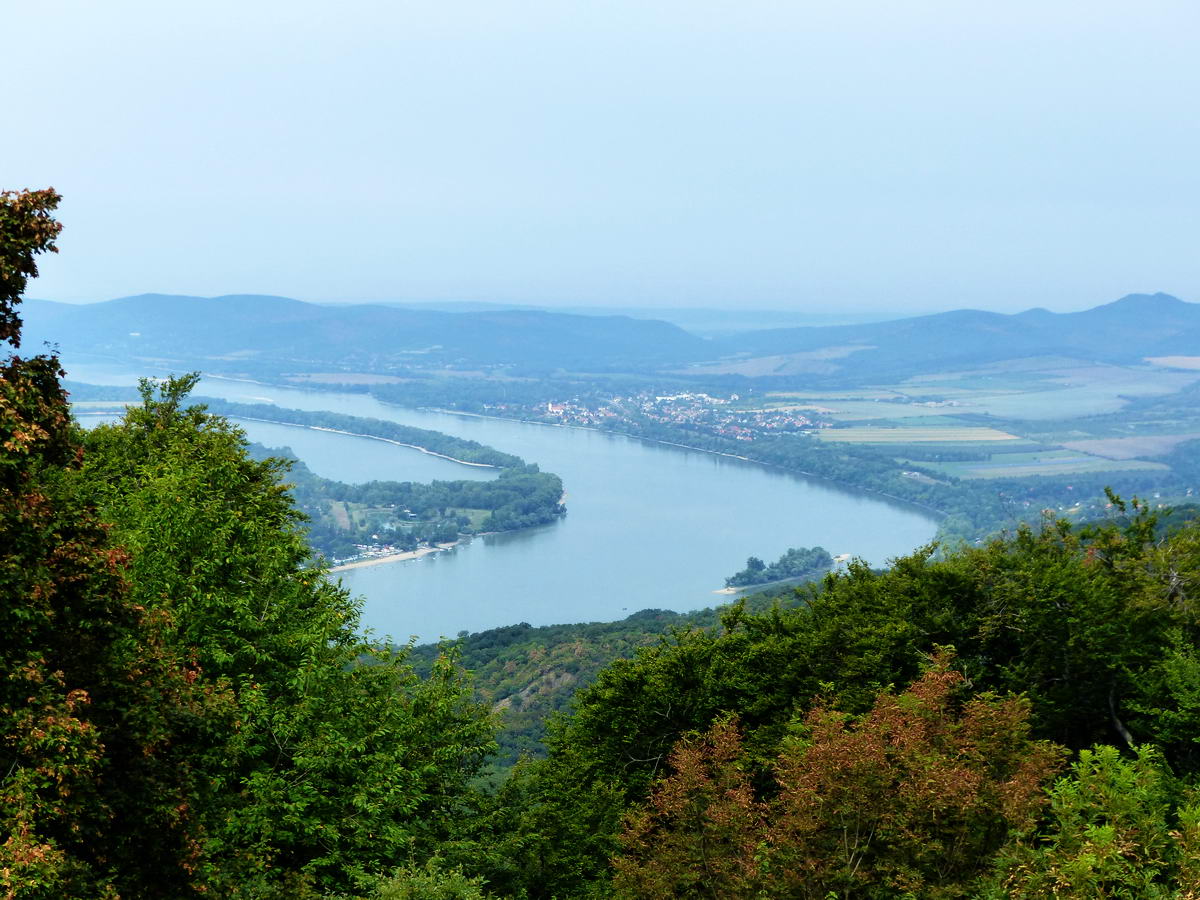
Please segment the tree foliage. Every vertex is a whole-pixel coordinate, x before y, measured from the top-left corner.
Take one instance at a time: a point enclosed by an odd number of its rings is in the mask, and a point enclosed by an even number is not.
[[[223,895],[256,897],[349,886],[354,879],[385,868],[401,855],[430,853],[454,832],[456,805],[468,797],[467,783],[493,745],[489,719],[471,700],[461,672],[444,656],[425,680],[417,678],[403,653],[375,650],[357,632],[359,605],[312,567],[300,517],[282,481],[284,462],[250,458],[241,431],[185,401],[195,377],[142,384],[143,400],[118,424],[98,427],[88,434],[81,480],[97,488],[115,537],[128,547],[131,590],[138,603],[169,615],[169,640],[189,657],[201,683],[230,697],[233,718],[176,738],[172,750],[200,767],[212,789],[203,801],[207,827],[202,849]]]
[[[790,739],[790,723],[819,707],[850,716],[867,715],[890,686],[919,679],[922,662],[940,646],[955,647],[958,668],[976,692],[1027,697],[1031,738],[1056,742],[1076,752],[1101,742],[1124,748],[1143,741],[1153,743],[1181,777],[1198,777],[1195,735],[1200,733],[1195,588],[1200,565],[1196,523],[1165,537],[1151,514],[1139,505],[1126,516],[1082,530],[1054,521],[1040,529],[1022,528],[983,546],[935,556],[929,548],[898,560],[881,572],[855,561],[801,597],[801,605],[752,616],[732,607],[718,628],[677,630],[633,659],[614,663],[577,697],[577,710],[550,735],[551,752],[537,777],[556,787],[538,802],[566,821],[585,808],[589,825],[580,839],[561,840],[542,834],[538,852],[549,868],[584,873],[595,882],[608,878],[603,859],[612,852],[624,808],[646,801],[679,741],[732,714],[738,717],[746,772],[757,791],[770,787],[769,768]],[[544,894],[562,891],[551,874]]]
[[[0,618],[7,638],[0,648],[0,799],[0,883],[8,897],[304,896],[349,889],[405,859],[426,860],[461,831],[460,820],[476,802],[467,784],[493,746],[491,719],[471,698],[465,677],[448,655],[438,659],[427,678],[418,678],[402,652],[377,650],[357,632],[359,605],[309,565],[303,523],[283,483],[284,463],[250,459],[242,432],[186,401],[195,376],[142,384],[141,399],[122,422],[83,435],[71,420],[55,358],[7,359],[0,394]],[[48,218],[57,194],[0,195],[4,336],[15,346],[20,334],[14,307],[37,252],[50,249],[58,227]]]
[[[818,703],[797,725],[795,734],[787,740],[759,797],[732,719],[719,719],[700,741],[684,741],[671,753],[670,775],[654,787],[648,805],[627,817],[621,838],[622,852],[614,861],[616,895],[631,898],[784,896],[819,900],[831,893],[847,897],[963,897],[1013,827],[1029,827],[1044,799],[1042,788],[1057,765],[1059,750],[1029,737],[1027,701],[985,695],[961,698],[963,676],[950,668],[950,654],[935,657],[929,670],[902,694],[881,693],[868,713],[855,718]]]
[[[197,870],[197,828],[191,799],[199,781],[189,760],[169,761],[166,751],[180,722],[222,714],[223,698],[197,689],[192,668],[164,641],[162,616],[135,601],[126,578],[127,551],[113,542],[92,498],[76,479],[81,457],[80,433],[70,419],[57,359],[44,355],[25,359],[11,355],[0,368],[0,623],[6,638],[0,644],[0,817],[0,885],[9,897],[139,896],[139,885],[172,882],[186,890]],[[37,273],[32,255],[50,248],[59,228],[50,217],[59,196],[47,191],[0,195],[0,320],[6,340],[17,347],[20,321],[13,309],[27,278]]]
[[[1063,896],[1083,898],[1127,897],[1148,898],[1187,898],[1200,896],[1200,802],[1196,796],[1172,797],[1179,791],[1154,747],[1139,746],[1132,755],[1124,758],[1114,746],[1100,746],[1082,750],[1069,775],[1059,780],[1049,793],[1049,820],[1038,830],[1031,829],[1001,854],[997,862],[998,876],[992,888],[993,895],[1020,898]]]
[[[825,574],[833,564],[833,560],[829,553],[821,547],[810,548],[790,548],[775,562],[769,565],[756,557],[748,557],[746,568],[725,579],[726,587],[745,587],[764,584],[774,581],[806,577],[819,577]]]
[[[46,252],[57,252],[55,241],[63,226],[52,217],[62,197],[52,189],[36,191],[0,191],[0,340],[19,348],[22,323],[16,308],[20,303],[29,279],[38,275],[36,256]]]

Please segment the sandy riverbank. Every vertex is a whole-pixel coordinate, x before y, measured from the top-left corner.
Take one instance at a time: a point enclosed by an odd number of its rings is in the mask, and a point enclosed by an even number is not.
[[[499,468],[492,464],[467,461],[434,451],[419,445],[404,442],[376,435],[348,431],[325,426],[303,424],[243,415],[231,414],[229,418],[284,426],[364,438],[383,442],[402,447],[413,449],[428,455],[447,460],[459,464],[472,467],[494,469]]]
[[[329,573],[335,573],[360,568],[420,558],[424,556],[453,548],[459,543],[458,541],[439,544],[431,547],[425,547],[412,551],[403,551],[356,561],[332,567]]]

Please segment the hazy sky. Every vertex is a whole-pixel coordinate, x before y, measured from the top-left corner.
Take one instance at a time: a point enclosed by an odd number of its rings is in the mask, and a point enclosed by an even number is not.
[[[54,299],[102,299],[139,292],[284,294],[305,299],[494,300],[539,303],[865,310],[1081,308],[1131,292],[1162,290],[1200,302],[1200,3],[973,0],[867,2],[468,0],[253,0],[186,2],[0,0],[6,125],[0,145],[0,188],[54,186],[64,194],[62,254],[48,260],[29,294]]]

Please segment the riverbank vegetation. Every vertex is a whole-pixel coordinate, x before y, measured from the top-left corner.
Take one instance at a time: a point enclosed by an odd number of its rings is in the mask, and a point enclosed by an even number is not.
[[[726,579],[726,587],[742,588],[766,584],[777,581],[809,577],[818,578],[830,569],[833,564],[833,557],[822,547],[811,548],[790,548],[775,563],[767,564],[757,557],[749,557],[745,568]]]
[[[514,530],[552,523],[565,514],[562,480],[514,457],[515,463],[500,470],[496,478],[486,481],[467,480],[437,481],[427,484],[408,482],[384,481],[350,484],[317,476],[287,449],[255,448],[250,451],[254,456],[287,458],[289,467],[286,478],[297,505],[308,518],[308,539],[315,552],[337,563],[355,559],[367,549],[377,552],[411,552],[419,547],[455,541],[465,535]]]
[[[211,398],[195,398],[210,414],[332,431],[379,439],[447,458],[465,464],[499,470],[491,480],[441,480],[426,484],[406,481],[378,480],[362,484],[350,484],[317,476],[287,448],[250,447],[250,454],[258,459],[278,458],[287,462],[287,481],[296,503],[307,518],[308,540],[315,553],[337,564],[369,556],[380,557],[453,542],[466,535],[522,529],[552,523],[565,514],[562,479],[516,457],[474,441],[378,419],[328,412],[283,408],[268,404],[247,404]],[[90,412],[121,410],[138,395],[135,389],[68,382],[73,401],[86,403]]]
[[[757,374],[692,368],[649,374],[568,375],[504,385],[481,378],[462,388],[442,377],[365,387],[378,398],[401,404],[426,405],[555,424],[573,424],[740,457],[911,503],[940,514],[939,540],[946,545],[978,541],[1020,523],[1037,523],[1047,508],[1077,521],[1093,518],[1106,508],[1105,487],[1158,500],[1164,505],[1187,502],[1200,491],[1195,459],[1200,458],[1200,384],[1193,373],[1132,361],[1102,364],[1056,355],[967,367],[960,360],[952,370],[897,380],[870,379],[867,369],[835,376],[814,372]],[[1155,298],[1131,298],[1132,305],[1150,303]]]

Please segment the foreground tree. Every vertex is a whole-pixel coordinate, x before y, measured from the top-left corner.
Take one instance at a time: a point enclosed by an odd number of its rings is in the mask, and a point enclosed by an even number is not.
[[[723,897],[736,898],[761,896],[769,884],[765,854],[770,813],[768,804],[757,800],[746,769],[736,719],[722,719],[698,739],[683,742],[671,753],[669,765],[672,774],[656,786],[647,807],[636,809],[627,816],[620,842],[624,852],[614,860],[614,891],[617,897],[665,900],[676,897]]]
[[[130,588],[137,603],[170,617],[166,641],[191,660],[203,686],[232,698],[234,718],[180,736],[172,751],[197,766],[213,789],[202,798],[207,826],[202,849],[222,896],[281,896],[352,887],[356,880],[410,858],[425,859],[457,832],[458,820],[473,802],[467,783],[492,748],[492,725],[485,711],[472,702],[462,673],[444,656],[427,680],[418,679],[402,653],[376,650],[358,635],[359,604],[308,564],[310,553],[299,516],[281,479],[287,466],[277,459],[253,460],[240,430],[186,401],[196,376],[142,384],[142,401],[117,424],[98,427],[88,435],[80,480],[93,488],[118,540],[128,547]]]
[[[1059,780],[1049,793],[1049,815],[1039,829],[1027,829],[997,860],[998,875],[989,892],[988,897],[1034,898],[1056,896],[1087,898],[1124,897],[1153,898],[1200,898],[1200,798],[1192,792],[1180,792],[1154,747],[1140,746],[1131,757],[1125,757],[1113,746],[1099,746],[1081,752],[1069,775]]]
[[[852,717],[818,704],[803,720],[777,760],[763,800],[756,799],[750,769],[731,720],[718,721],[701,740],[681,744],[671,755],[672,774],[655,787],[648,806],[628,816],[621,839],[623,853],[614,860],[616,894],[631,898],[784,896],[802,898],[966,897],[1010,831],[1031,827],[1044,800],[1043,788],[1061,757],[1057,747],[1030,739],[1027,701],[986,695],[961,699],[963,677],[949,667],[950,656],[941,654],[922,677],[901,695],[883,693],[866,716]]]
[[[47,354],[23,359],[13,354],[0,365],[0,630],[5,635],[0,645],[0,884],[6,897],[140,896],[150,884],[173,883],[184,895],[197,878],[199,828],[191,802],[198,780],[188,761],[168,760],[164,751],[182,721],[218,715],[223,698],[196,689],[193,670],[162,642],[162,619],[133,600],[124,573],[126,552],[114,544],[90,497],[71,476],[80,465],[80,433],[71,421],[57,360]],[[51,250],[60,226],[50,217],[60,198],[53,191],[0,193],[0,336],[17,348],[21,322],[16,310],[28,278],[37,274],[34,254]]]
[[[1082,530],[1054,521],[1039,530],[1024,528],[977,548],[936,556],[930,547],[898,560],[884,572],[856,562],[798,597],[800,606],[749,616],[735,607],[723,616],[720,629],[677,631],[631,660],[616,661],[576,698],[576,714],[551,731],[549,757],[527,780],[526,797],[533,797],[526,842],[518,846],[534,897],[566,892],[556,873],[572,872],[585,881],[605,884],[623,809],[645,801],[679,739],[703,732],[728,714],[737,715],[746,755],[756,772],[768,768],[783,746],[795,714],[805,715],[822,696],[827,707],[851,715],[866,714],[889,684],[908,684],[920,676],[920,663],[939,646],[954,646],[958,666],[977,691],[1028,696],[1031,734],[1078,751],[1099,743],[1121,746],[1154,743],[1179,777],[1194,778],[1200,770],[1200,623],[1200,522],[1166,536],[1146,508],[1116,505],[1114,520]],[[532,823],[569,822],[559,833]]]
[[[241,431],[185,401],[195,377],[142,385],[142,400],[121,423],[83,435],[70,417],[57,360],[7,358],[0,372],[0,646],[0,893],[10,898],[211,896],[258,898],[315,896],[352,889],[406,862],[418,865],[455,840],[476,799],[467,784],[492,746],[492,726],[451,659],[441,658],[428,679],[418,679],[402,653],[376,650],[357,633],[359,605],[308,564],[301,519],[282,483],[283,464],[251,460]],[[0,334],[16,347],[21,323],[15,309],[38,252],[53,249],[56,194],[0,194]]]

